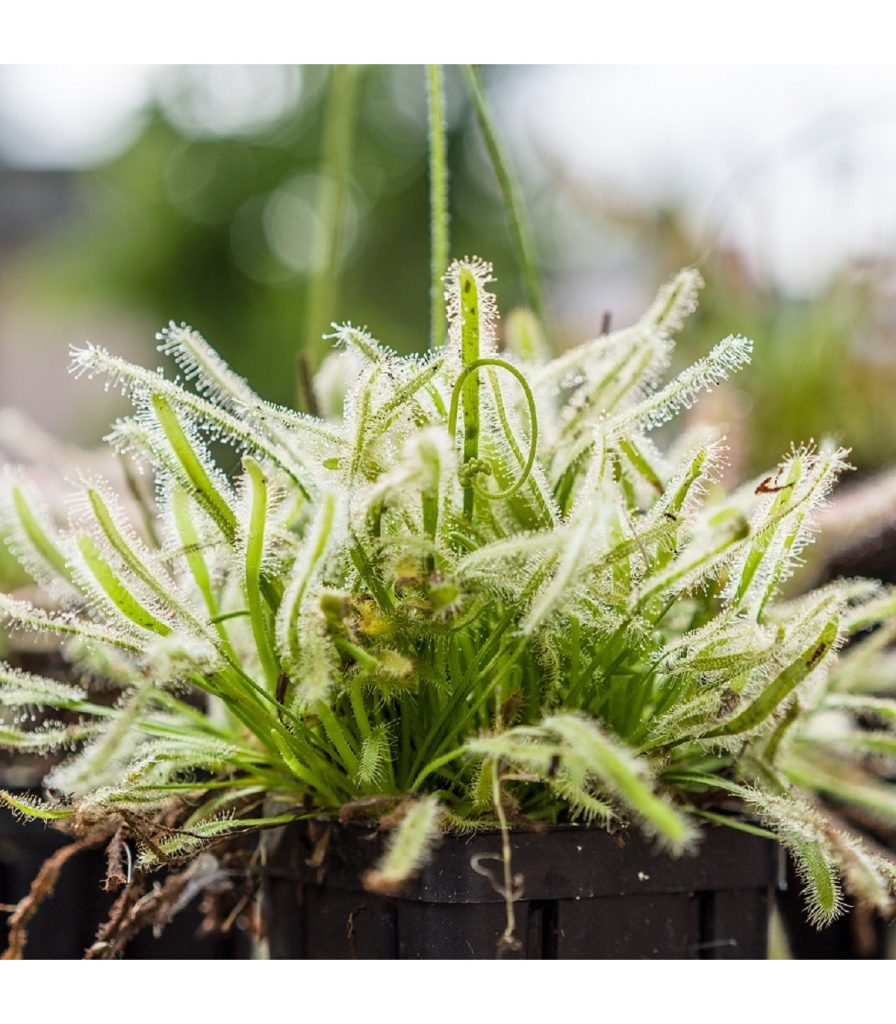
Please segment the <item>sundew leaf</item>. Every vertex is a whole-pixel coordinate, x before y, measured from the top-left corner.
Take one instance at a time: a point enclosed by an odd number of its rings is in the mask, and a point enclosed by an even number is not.
[[[475,755],[499,758],[530,772],[560,795],[567,786],[581,788],[590,777],[600,792],[591,809],[599,816],[607,803],[599,799],[602,791],[616,799],[646,832],[672,851],[680,853],[694,844],[698,833],[687,817],[655,792],[647,762],[639,759],[622,742],[610,738],[598,723],[578,715],[565,713],[549,716],[538,727],[516,727],[490,737],[481,737],[469,742],[466,748]],[[574,810],[579,813],[583,805],[580,795],[574,794]],[[561,766],[566,775],[556,775]]]
[[[549,784],[550,789],[569,807],[572,817],[590,823],[595,821],[606,824],[618,819],[618,815],[606,801],[600,799],[585,788],[559,772],[557,777],[551,780]]]
[[[87,694],[82,688],[21,670],[0,665],[0,705],[12,708],[35,707],[69,710],[77,709],[81,704],[86,702]]]
[[[257,461],[247,455],[242,462],[250,481],[251,491],[251,511],[246,540],[245,567],[245,589],[254,639],[269,688],[275,688],[280,669],[274,650],[272,624],[270,611],[264,599],[262,585],[262,567],[265,545],[265,531],[268,507],[268,492],[267,481]]]
[[[331,492],[323,496],[315,521],[307,532],[303,546],[291,570],[276,618],[276,634],[277,651],[288,672],[298,671],[300,667],[301,637],[299,631],[299,621],[303,606],[320,564],[339,531],[337,495]]]
[[[720,465],[721,444],[703,442],[686,452],[678,469],[670,479],[659,502],[663,513],[668,513],[677,516],[696,507],[700,498],[704,495],[707,485],[713,481]]]
[[[425,420],[417,420],[420,425],[429,420],[429,414],[424,409],[424,405],[428,408],[432,406],[435,413],[443,413],[441,397],[438,401],[433,401],[434,396],[438,398],[438,392],[434,391],[432,386],[437,376],[442,371],[444,363],[442,356],[430,355],[410,364],[405,367],[391,393],[383,401],[377,410],[379,421],[377,432],[385,432],[396,420],[400,413],[406,413],[410,409],[418,416],[422,416]]]
[[[191,735],[180,735],[176,734],[163,738],[147,738],[126,768],[125,781],[129,787],[136,783],[156,787],[172,782],[182,774],[188,775],[203,770],[214,773],[222,771],[246,755],[237,745],[211,736]],[[165,723],[163,719],[159,723],[158,732],[164,733]]]
[[[568,534],[564,548],[553,573],[536,594],[520,626],[520,632],[524,635],[531,635],[534,631],[563,601],[565,594],[584,568],[588,568],[587,548],[591,544],[595,525],[594,517],[585,515]]]
[[[179,458],[187,454],[178,435],[184,433],[177,419],[177,409],[215,439],[225,439],[265,457],[280,468],[307,495],[304,483],[300,478],[301,468],[295,465],[288,453],[268,441],[266,437],[236,416],[165,378],[160,372],[153,373],[110,354],[100,346],[89,344],[81,348],[72,348],[71,372],[76,376],[102,374],[108,377],[111,384],[119,386],[131,397],[138,409],[154,411]]]
[[[887,861],[868,847],[861,837],[833,828],[827,835],[836,858],[845,889],[858,901],[869,907],[875,907],[883,916],[889,916],[893,913],[895,889],[893,871],[896,864],[891,864],[888,871]]]
[[[15,795],[0,788],[0,803],[22,818],[48,821],[61,820],[72,816],[72,808],[59,807],[31,795]]]
[[[30,576],[53,592],[61,583],[72,585],[71,575],[58,533],[53,526],[44,504],[33,488],[10,473],[0,479],[0,528],[13,555]]]
[[[704,285],[702,277],[697,269],[689,267],[680,271],[666,284],[662,286],[644,318],[661,330],[672,334],[677,333],[682,327],[687,318],[693,314],[697,308],[699,291]]]
[[[521,361],[536,364],[548,356],[548,345],[538,319],[530,309],[523,307],[518,307],[509,314],[506,321],[506,343],[508,351]]]
[[[714,729],[704,734],[703,739],[736,735],[752,730],[762,723],[822,661],[834,647],[838,638],[838,622],[832,619],[824,627],[814,642],[774,678],[772,682],[738,715]]]
[[[649,380],[668,364],[671,347],[666,339],[680,329],[686,319],[697,308],[697,294],[703,283],[698,271],[689,268],[682,271],[661,288],[645,314],[634,327],[601,336],[565,352],[534,371],[534,382],[537,387],[545,384],[588,374],[609,353],[626,351],[636,349],[641,339],[664,339],[662,349],[657,351],[655,363],[644,367],[645,378]],[[637,391],[643,381],[635,378],[629,386]]]
[[[597,341],[591,360],[584,364],[582,371],[583,380],[579,383],[558,418],[557,428],[546,451],[556,476],[559,466],[566,466],[582,450],[582,446],[592,443],[595,434],[605,431],[608,418],[632,407],[647,396],[668,363],[670,346],[664,336],[652,328],[645,328],[620,345],[611,337]]]
[[[322,458],[344,442],[340,432],[314,418],[261,400],[242,377],[236,374],[197,331],[185,325],[172,323],[157,335],[159,351],[172,357],[183,372],[184,379],[193,384],[197,392],[214,405],[235,416],[245,420],[273,443],[281,445],[295,455],[295,443],[300,440]]]
[[[90,643],[113,646],[134,653],[139,651],[142,638],[138,632],[127,631],[110,624],[100,625],[67,612],[56,613],[48,612],[28,603],[0,593],[0,618],[4,618],[13,628],[26,630],[31,629],[39,632],[73,636]]]
[[[693,591],[722,574],[736,557],[749,536],[749,523],[734,509],[724,508],[705,513],[688,525],[693,534],[688,543],[679,546],[678,552],[670,559],[657,558],[657,570],[644,578],[643,589],[630,594],[634,608],[644,608],[650,600],[669,598]],[[667,533],[674,535],[679,532],[678,518],[665,521]]]
[[[140,863],[149,866],[159,862],[163,858],[175,860],[190,856],[200,850],[213,841],[229,835],[272,828],[289,823],[295,819],[294,813],[273,816],[253,818],[224,818],[193,823],[189,829],[173,830],[151,848],[145,845],[141,847]]]
[[[209,615],[213,620],[218,614],[218,603],[213,589],[211,572],[204,554],[202,537],[193,517],[191,505],[187,494],[179,484],[175,483],[170,492],[170,503],[173,522],[181,543],[181,552],[196,585],[205,603]]]
[[[841,750],[845,753],[851,752],[896,759],[896,732],[874,731],[866,729],[856,729],[822,738],[800,737],[796,744],[818,745],[833,750]]]
[[[141,539],[123,513],[110,489],[87,483],[83,494],[84,502],[82,517],[86,528],[92,528],[94,538],[122,567],[124,573],[132,575],[134,584],[146,594],[151,604],[156,605],[160,614],[172,616],[201,635],[204,631],[203,625],[188,605],[160,558]]]
[[[460,266],[457,271],[456,287],[458,291],[457,306],[460,311],[461,357],[464,368],[469,368],[480,359],[480,309],[479,280],[471,267]],[[480,381],[478,372],[468,373],[463,386],[463,463],[468,469],[470,463],[478,459],[479,451],[480,417]],[[472,517],[474,505],[474,491],[471,478],[464,486],[464,514]]]
[[[857,604],[848,611],[844,618],[844,627],[852,634],[861,632],[882,623],[890,622],[896,614],[896,587],[888,587],[883,589],[882,593],[874,593],[869,600]]]
[[[420,513],[422,530],[433,540],[444,537],[447,516],[450,509],[456,466],[454,451],[443,429],[435,427],[425,427],[409,437],[398,453],[392,468],[382,474],[376,482],[360,490],[352,504],[353,526],[364,533],[380,518],[387,505],[393,509],[400,507],[414,517]]]
[[[189,439],[172,407],[162,395],[154,394],[151,400],[153,408],[174,454],[187,476],[192,486],[194,495],[203,505],[227,539],[232,541],[236,531],[236,516],[227,502],[215,486],[201,456]]]
[[[377,784],[383,780],[386,772],[386,762],[391,756],[390,746],[387,732],[383,726],[365,736],[363,741],[359,758],[356,776],[359,785],[366,787]]]
[[[368,871],[364,876],[364,885],[369,891],[385,894],[396,893],[421,867],[430,849],[440,834],[441,805],[435,796],[428,796],[415,801],[408,810],[391,836],[385,853],[375,868]]]
[[[101,555],[92,538],[87,535],[81,535],[76,538],[77,548],[82,558],[86,570],[85,577],[89,576],[109,602],[128,620],[139,627],[165,636],[171,632],[171,627],[159,619],[140,604],[110,564]]]
[[[819,927],[827,925],[843,913],[845,906],[836,855],[826,834],[825,821],[819,811],[805,801],[796,797],[773,795],[753,789],[744,789],[744,798],[748,806],[756,810],[762,824],[769,828],[793,857],[797,872],[804,887],[809,921]]]
[[[382,345],[367,329],[355,326],[350,322],[333,325],[334,330],[332,334],[326,336],[327,340],[333,340],[336,346],[356,351],[366,363],[373,365],[395,362],[397,358],[395,352]]]
[[[774,477],[769,476],[759,482],[755,492],[761,496],[768,495],[765,508],[761,507],[752,522],[752,540],[740,566],[732,573],[731,600],[734,605],[754,608],[758,618],[782,581],[788,577],[801,551],[811,539],[814,513],[823,502],[840,473],[847,467],[845,450],[826,442],[817,453],[807,450],[799,450],[783,463]]]
[[[803,460],[795,457],[790,463],[781,479],[780,489],[771,502],[767,515],[758,529],[754,529],[754,538],[747,553],[742,571],[733,598],[733,603],[738,604],[742,602],[761,565],[766,558],[771,544],[784,516],[789,509],[794,490],[801,479],[803,471]]]
[[[565,537],[556,531],[540,531],[495,541],[473,551],[458,562],[455,568],[456,575],[461,579],[475,579],[480,573],[490,574],[502,568],[517,570],[521,561],[526,561],[537,555],[554,554],[561,546]]]
[[[80,743],[94,735],[97,729],[96,724],[64,725],[50,722],[36,729],[27,730],[16,729],[0,723],[0,748],[28,754],[46,754],[61,750],[73,750]]]
[[[807,890],[808,900],[809,920],[819,928],[836,919],[843,911],[842,890],[838,873],[820,845],[793,839],[790,845],[790,851],[795,860],[798,874]]]
[[[358,486],[359,481],[375,478],[378,474],[379,467],[372,456],[371,443],[378,420],[376,413],[376,395],[385,370],[379,365],[375,365],[370,371],[361,375],[346,400],[346,421],[349,427],[349,445],[344,457],[339,463],[347,488],[352,489]]]
[[[698,834],[689,819],[665,800],[655,794],[650,784],[645,780],[646,772],[623,746],[610,740],[595,724],[573,715],[556,715],[545,719],[544,726],[559,735],[568,749],[588,767],[623,803],[645,829],[653,834],[673,851],[680,852],[692,846]]]
[[[608,432],[621,433],[635,428],[648,430],[661,426],[682,410],[692,407],[701,391],[710,390],[749,362],[752,350],[752,343],[749,339],[732,335],[717,344],[709,354],[684,371],[674,380],[630,409],[610,419],[607,428]]]

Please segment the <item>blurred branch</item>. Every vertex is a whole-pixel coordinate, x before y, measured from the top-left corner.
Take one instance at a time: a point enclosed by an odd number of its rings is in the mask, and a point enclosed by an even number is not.
[[[464,72],[482,135],[494,169],[503,198],[514,244],[522,273],[528,302],[539,321],[550,349],[550,335],[546,318],[542,287],[535,259],[530,230],[523,203],[506,154],[499,138],[485,98],[480,71],[473,65],[464,65]]]
[[[431,221],[431,347],[436,348],[443,343],[445,331],[445,315],[442,276],[446,271],[450,256],[447,156],[445,121],[444,76],[441,65],[430,65],[427,69],[429,128],[430,193]]]
[[[321,337],[327,330],[335,314],[340,278],[355,116],[357,105],[357,91],[360,69],[352,65],[335,65],[330,72],[329,92],[324,118],[317,208],[320,212],[319,226],[314,241],[313,268],[308,287],[305,337],[303,341],[314,364],[318,363],[322,350]]]

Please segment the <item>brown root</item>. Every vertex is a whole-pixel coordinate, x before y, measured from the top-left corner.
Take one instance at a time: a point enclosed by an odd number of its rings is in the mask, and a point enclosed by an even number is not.
[[[244,851],[235,851],[233,857],[219,857],[207,851],[198,856],[179,872],[173,872],[147,890],[147,878],[141,868],[135,868],[112,909],[108,919],[100,928],[95,941],[85,954],[85,959],[117,959],[123,954],[129,942],[142,930],[151,927],[156,935],[160,934],[176,915],[199,896],[205,894],[202,905],[206,915],[202,933],[209,934],[230,929],[250,903],[257,885],[247,882],[242,886],[233,879],[242,879],[246,868]],[[234,871],[234,857],[240,864]]]

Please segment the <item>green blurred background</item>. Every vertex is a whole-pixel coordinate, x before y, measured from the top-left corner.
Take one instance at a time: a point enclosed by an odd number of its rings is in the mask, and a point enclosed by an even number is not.
[[[152,335],[170,319],[192,323],[265,397],[284,404],[296,401],[296,352],[315,343],[330,318],[366,324],[381,340],[404,352],[426,348],[429,334],[429,209],[425,69],[369,65],[341,78],[331,67],[178,67],[146,69],[128,82],[130,105],[111,102],[122,82],[95,76],[86,102],[115,124],[93,149],[65,139],[80,111],[70,104],[42,123],[38,104],[60,105],[68,80],[49,69],[0,70],[0,403],[20,405],[49,430],[78,442],[95,442],[115,410],[115,400],[65,376],[66,346],[88,337],[130,357],[153,363]],[[682,265],[697,262],[707,282],[700,313],[683,337],[680,362],[694,357],[728,332],[756,339],[755,364],[699,411],[728,429],[737,473],[756,472],[775,463],[790,444],[833,432],[853,448],[853,462],[866,473],[892,462],[896,445],[896,351],[886,192],[877,197],[881,218],[850,213],[850,197],[866,188],[860,173],[841,169],[844,160],[872,160],[842,111],[876,112],[868,132],[891,133],[892,76],[861,89],[837,79],[802,88],[810,100],[764,139],[754,107],[763,100],[749,76],[741,82],[744,105],[726,112],[741,148],[733,150],[706,116],[702,137],[687,128],[701,111],[678,110],[679,126],[656,108],[665,93],[685,87],[651,67],[620,74],[521,67],[483,68],[487,92],[511,155],[530,217],[556,345],[567,346],[597,332],[606,312],[618,326],[634,318],[655,287]],[[458,68],[446,68],[453,255],[481,255],[495,263],[499,304],[505,313],[523,301],[524,291],[495,179]],[[315,244],[326,179],[324,119],[334,80],[355,97],[344,238],[334,272]],[[820,205],[792,223],[783,216],[807,201],[808,187],[779,175],[819,160],[826,185],[815,193]],[[338,278],[329,317],[309,323],[310,281],[324,271]],[[808,229],[838,219],[871,224],[867,238],[834,239],[819,267],[817,257],[827,242]],[[806,259],[789,257],[791,268],[814,267],[812,274],[782,273],[774,244],[803,232]],[[756,181],[780,204],[756,213]],[[695,80],[683,95],[706,98],[713,85]],[[676,191],[668,182],[693,170],[693,181]],[[676,164],[663,163],[682,131]],[[584,151],[597,153],[605,164],[578,159]],[[729,148],[713,182],[706,175]],[[695,216],[720,207],[719,218]]]

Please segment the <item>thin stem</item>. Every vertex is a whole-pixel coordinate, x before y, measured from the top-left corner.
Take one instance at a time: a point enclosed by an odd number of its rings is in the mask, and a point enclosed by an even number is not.
[[[526,481],[531,473],[537,452],[538,432],[537,411],[533,393],[523,374],[511,364],[499,358],[480,358],[467,364],[456,381],[452,392],[448,426],[449,434],[453,437],[456,432],[456,427],[459,401],[462,393],[466,404],[468,378],[482,368],[492,366],[504,369],[517,379],[524,393],[528,408],[530,421],[530,444],[529,453],[520,473],[515,481],[503,490],[497,491],[486,491],[476,487],[472,474],[468,485],[480,496],[493,500],[508,498],[516,494]],[[512,446],[514,442],[507,422],[503,419],[509,442]],[[469,435],[465,427],[465,445]],[[517,447],[516,451],[521,461],[521,454]],[[465,405],[465,423],[467,422]],[[471,458],[478,457],[474,453]]]
[[[445,333],[445,314],[442,278],[448,264],[450,247],[448,193],[447,146],[445,122],[444,74],[441,65],[429,65],[427,69],[429,136],[430,198],[431,222],[431,345],[433,350],[443,344]]]
[[[262,586],[262,570],[264,555],[265,533],[268,505],[268,495],[267,480],[259,464],[249,456],[243,456],[243,466],[250,482],[251,498],[250,527],[247,533],[245,560],[245,579],[244,588],[248,605],[253,636],[268,687],[271,691],[275,691],[280,670],[279,664],[275,654],[269,616],[265,607]]]
[[[502,777],[500,771],[500,762],[495,762],[492,781],[493,793],[493,802],[500,829],[502,852],[501,856],[503,877],[503,895],[505,903],[506,925],[498,944],[499,955],[522,948],[515,936],[516,927],[514,901],[516,897],[516,890],[512,867],[512,855],[508,822],[502,799]]]
[[[550,350],[550,338],[545,311],[542,286],[535,258],[530,229],[521,196],[506,153],[500,140],[485,97],[480,71],[475,65],[464,65],[464,72],[482,134],[502,195],[514,245],[522,274],[528,302],[539,322]]]
[[[480,327],[478,286],[475,278],[469,267],[463,267],[460,272],[458,282],[460,293],[462,357],[465,370],[462,387],[464,424],[463,465],[468,475],[463,484],[463,508],[465,517],[472,522],[475,502],[475,491],[473,485],[474,468],[478,460],[480,423],[480,383],[478,374],[470,372],[470,368],[478,362],[480,350]],[[456,410],[456,398],[452,398]]]

